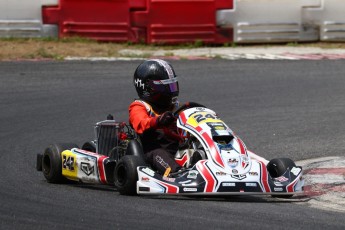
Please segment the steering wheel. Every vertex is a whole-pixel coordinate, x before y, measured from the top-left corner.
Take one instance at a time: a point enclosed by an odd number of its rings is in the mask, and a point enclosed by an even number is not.
[[[178,116],[182,111],[189,108],[200,107],[206,108],[207,107],[203,105],[195,102],[187,102],[185,103],[181,106],[173,113],[175,115],[173,116]]]

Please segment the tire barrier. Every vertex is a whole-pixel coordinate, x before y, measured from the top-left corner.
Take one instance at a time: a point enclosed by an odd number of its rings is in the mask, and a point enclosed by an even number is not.
[[[99,41],[170,44],[189,43],[198,41],[211,44],[235,43],[265,43],[311,41],[345,41],[345,0],[339,0],[44,0],[36,1],[0,0],[0,37],[58,37],[79,36],[91,38]]]

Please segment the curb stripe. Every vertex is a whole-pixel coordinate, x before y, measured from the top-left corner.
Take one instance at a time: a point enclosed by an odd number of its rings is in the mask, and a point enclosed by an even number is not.
[[[313,175],[318,174],[330,174],[341,175],[345,175],[345,168],[312,168],[314,169],[309,169],[304,171],[304,174],[309,174]]]

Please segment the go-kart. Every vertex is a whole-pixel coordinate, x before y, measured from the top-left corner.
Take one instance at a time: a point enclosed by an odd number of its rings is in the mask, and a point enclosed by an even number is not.
[[[193,195],[250,195],[267,194],[277,197],[290,197],[297,193],[302,193],[304,182],[302,178],[302,168],[295,165],[294,161],[288,158],[276,158],[269,161],[248,150],[242,140],[219,118],[215,112],[197,103],[190,102],[183,105],[174,112],[177,118],[177,131],[182,140],[175,156],[175,161],[183,167],[179,172],[163,175],[156,171],[146,164],[139,137],[135,133],[130,126],[123,122],[117,122],[111,117],[104,121],[98,122],[95,127],[95,140],[86,143],[80,148],[74,144],[52,144],[43,153],[37,155],[37,170],[42,171],[47,181],[53,183],[59,183],[69,180],[90,183],[115,185],[120,194],[127,195],[158,195],[163,194],[192,196]]]

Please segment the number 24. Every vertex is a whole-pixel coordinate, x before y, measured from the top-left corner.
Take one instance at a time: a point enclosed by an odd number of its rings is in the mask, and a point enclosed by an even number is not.
[[[198,114],[194,116],[194,117],[199,124],[200,122],[209,118],[210,119],[214,119],[216,118],[212,115],[210,114],[202,115],[203,114]]]

